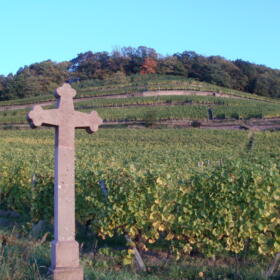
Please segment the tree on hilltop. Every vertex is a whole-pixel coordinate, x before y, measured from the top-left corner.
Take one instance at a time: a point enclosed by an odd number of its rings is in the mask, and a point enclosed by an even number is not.
[[[140,69],[140,74],[152,74],[156,73],[157,63],[157,61],[155,59],[148,57],[146,58],[145,58],[144,62]]]

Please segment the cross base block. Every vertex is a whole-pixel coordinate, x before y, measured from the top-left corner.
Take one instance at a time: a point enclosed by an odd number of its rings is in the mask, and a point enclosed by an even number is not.
[[[62,267],[58,267],[60,268],[51,269],[50,271],[52,274],[52,279],[55,280],[83,280],[83,269],[80,267],[72,268]]]
[[[53,269],[58,268],[75,268],[80,266],[79,263],[79,247],[78,243],[74,240],[72,241],[53,241],[51,250],[52,252],[52,266],[51,266]]]

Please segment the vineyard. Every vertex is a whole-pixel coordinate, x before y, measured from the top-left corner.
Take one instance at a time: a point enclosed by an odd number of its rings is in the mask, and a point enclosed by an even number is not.
[[[208,96],[204,97],[200,96],[159,96],[157,97],[138,97],[111,99],[111,98],[82,101],[75,103],[76,110],[85,111],[96,110],[105,121],[142,121],[147,119],[152,112],[152,118],[157,121],[166,120],[207,120],[210,107],[214,118],[221,119],[238,119],[265,118],[280,117],[280,108],[279,104],[262,101],[224,98],[220,97]],[[29,109],[11,110],[0,111],[0,124],[26,124],[26,115]],[[51,106],[46,106],[46,108],[51,108]]]
[[[148,91],[182,90],[200,92],[212,92],[230,95],[233,97],[244,98],[254,100],[266,101],[280,104],[279,103],[278,99],[273,99],[262,96],[226,88],[203,82],[201,82],[191,79],[186,79],[182,77],[161,75],[134,75],[136,76],[131,76],[130,81],[125,82],[118,81],[114,83],[97,80],[92,80],[73,83],[72,86],[77,90],[77,94],[76,98],[91,97],[96,97],[120,95],[134,95],[138,93],[142,93]],[[31,104],[49,101],[54,101],[55,99],[53,95],[40,95],[38,96],[21,99],[2,101],[0,103],[0,107],[5,106]]]
[[[87,226],[102,239],[122,237],[128,234],[142,252],[150,251],[156,248],[169,252],[178,259],[195,251],[206,256],[216,256],[228,254],[247,254],[253,256],[273,257],[280,249],[279,190],[280,178],[279,169],[280,133],[260,132],[228,131],[168,129],[131,130],[123,129],[102,129],[95,135],[88,135],[81,132],[77,133],[76,183],[77,207],[76,215],[79,224]],[[53,203],[52,199],[53,187],[53,133],[45,130],[33,131],[1,131],[0,151],[0,189],[1,209],[8,209],[14,211],[34,223],[40,220],[52,221]],[[99,181],[106,182],[108,196],[104,196]],[[133,257],[129,250],[123,262],[130,263]]]
[[[76,131],[76,215],[78,227],[78,238],[85,248],[82,255],[89,251],[97,254],[114,256],[113,260],[120,259],[115,265],[131,265],[134,255],[131,245],[136,246],[144,258],[159,252],[176,263],[187,259],[190,264],[199,257],[205,262],[221,258],[241,260],[250,268],[256,263],[260,264],[259,274],[249,279],[263,279],[264,273],[280,251],[280,193],[279,186],[280,132],[245,130],[214,130],[194,128],[155,128],[147,124],[168,121],[197,122],[211,122],[211,118],[222,122],[231,121],[244,123],[248,120],[267,120],[280,117],[280,108],[278,100],[214,86],[188,79],[159,76],[155,79],[136,77],[126,84],[114,84],[102,82],[88,81],[74,84],[78,92],[75,109],[86,112],[96,110],[104,120],[104,126],[93,136],[80,131]],[[26,125],[26,115],[32,104],[53,100],[53,96],[39,96],[33,98],[0,102],[0,123],[6,130],[0,130],[0,196],[1,210],[10,211],[20,216],[23,232],[31,232],[33,226],[42,220],[51,226],[53,222],[53,203],[54,159],[53,154],[54,134],[52,130],[11,129],[15,124]],[[184,90],[208,93],[204,97],[197,94],[183,95],[143,96],[144,91]],[[146,123],[147,128],[107,128],[110,122],[120,123],[128,121]],[[208,268],[203,270],[209,277],[204,279],[244,279],[238,271],[238,276],[211,276]],[[191,278],[181,278],[177,275],[174,279],[202,279],[199,268]],[[84,265],[89,268],[94,265],[84,256]],[[6,240],[8,235],[0,232],[0,241]],[[17,105],[27,105],[26,109],[15,109]],[[49,229],[47,240],[52,240],[52,233]],[[0,256],[6,254],[0,244]],[[149,279],[168,279],[163,275],[159,278],[144,278]],[[131,244],[127,244],[125,237],[131,238]],[[53,108],[53,105],[45,105],[44,109]],[[98,245],[92,250],[94,241]],[[135,279],[131,277],[122,279]]]

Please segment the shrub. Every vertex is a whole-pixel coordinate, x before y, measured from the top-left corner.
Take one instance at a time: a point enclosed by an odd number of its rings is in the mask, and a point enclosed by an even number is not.
[[[156,111],[152,111],[153,110],[146,112],[146,113],[143,120],[144,120],[146,126],[148,127],[152,126],[156,123],[157,119],[157,115]]]
[[[232,113],[231,116],[232,120],[233,119],[239,120],[239,114],[237,113]]]
[[[226,118],[225,113],[221,113],[216,115],[216,119],[218,119],[222,120]]]
[[[191,124],[191,126],[195,128],[199,128],[201,126],[201,122],[194,120],[196,121],[192,121]]]

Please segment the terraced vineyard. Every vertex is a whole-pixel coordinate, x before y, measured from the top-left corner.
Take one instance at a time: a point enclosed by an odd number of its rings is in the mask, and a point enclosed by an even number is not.
[[[156,97],[136,97],[112,99],[112,98],[88,100],[76,102],[75,106],[78,110],[85,111],[96,110],[105,121],[113,121],[117,122],[128,121],[144,121],[150,118],[154,121],[171,120],[207,120],[209,116],[209,109],[210,107],[214,118],[221,119],[238,119],[265,118],[280,117],[280,105],[273,103],[263,101],[225,98],[220,97],[208,96],[204,97],[200,96],[158,96]],[[0,124],[26,124],[26,114],[29,109],[13,110],[0,111]]]
[[[240,130],[213,130],[189,128],[165,129],[102,128],[92,136],[78,130],[76,141],[77,146],[76,169],[77,221],[101,240],[118,240],[128,235],[143,253],[158,250],[179,260],[186,256],[223,257],[251,258],[267,265],[280,250],[279,188],[280,132],[260,132]],[[280,117],[279,101],[221,89],[224,93],[234,96],[213,96],[210,91],[206,96],[191,95],[185,96],[126,96],[115,98],[95,98],[84,100],[76,100],[75,108],[82,111],[96,110],[106,122],[120,123],[126,121],[162,122],[168,120],[209,122],[209,109],[213,113],[213,118],[222,122],[227,121],[245,122],[249,119],[256,121]],[[0,193],[1,209],[10,210],[20,214],[30,225],[42,220],[52,223],[53,203],[53,130],[11,130],[0,130]],[[0,123],[8,126],[15,124],[26,124],[25,116],[29,109],[17,109],[10,108],[0,112]],[[87,84],[86,88],[79,87],[79,95],[94,96],[111,93],[135,93],[135,88],[130,92],[122,88],[110,89],[108,85],[91,87]],[[179,89],[181,81],[174,80],[165,85],[165,81],[157,81],[157,85],[161,83],[160,89]],[[132,262],[133,256],[129,248],[124,247],[123,261],[126,265]],[[5,106],[44,100],[38,99],[5,102]],[[194,81],[188,81],[180,89],[194,90],[191,86],[201,84]],[[105,196],[100,186],[100,181],[105,182],[109,194]],[[151,90],[155,86],[151,81],[144,87]],[[45,104],[45,108],[53,107]]]
[[[221,87],[191,79],[187,79],[177,76],[143,75],[137,76],[131,76],[130,82],[124,83],[119,82],[115,83],[96,81],[97,80],[74,83],[72,85],[77,91],[77,98],[90,97],[96,97],[120,95],[135,95],[150,91],[157,91],[180,90],[199,92],[205,92],[229,95],[233,97],[243,98],[255,100],[259,100],[272,102],[280,104],[279,100],[265,97],[259,95],[251,94],[227,88]],[[55,100],[54,95],[43,95],[39,96],[22,99],[3,101],[0,102],[0,108],[3,106],[17,105],[32,104]]]
[[[223,120],[229,120],[268,119],[280,117],[280,102],[276,99],[271,99],[246,93],[219,87],[189,79],[185,79],[176,77],[164,77],[160,76],[148,77],[135,76],[128,84],[112,84],[104,82],[91,81],[74,84],[78,91],[77,97],[75,101],[75,106],[77,110],[85,111],[96,110],[101,116],[105,123],[115,124],[129,122],[134,122],[146,124],[168,121],[185,121],[184,126],[188,125],[193,121],[206,121],[210,119]],[[36,104],[42,102],[43,107],[50,108],[54,98],[53,96],[41,96],[30,99],[14,100],[0,102],[0,124],[7,128],[16,125],[26,125],[26,113],[32,106],[30,103]],[[273,124],[268,127],[280,127],[280,121]],[[239,127],[239,122],[233,124],[233,127]],[[207,127],[211,127],[211,123],[207,123]]]

